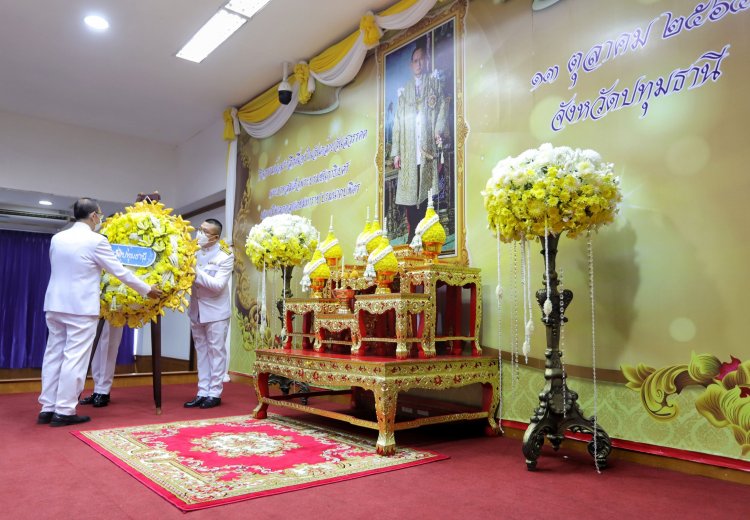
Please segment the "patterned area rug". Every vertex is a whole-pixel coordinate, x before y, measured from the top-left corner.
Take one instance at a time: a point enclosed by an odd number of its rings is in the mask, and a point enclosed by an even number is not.
[[[278,415],[270,415],[265,421],[242,416],[72,433],[181,510],[190,511],[340,481],[431,462],[448,458],[431,452],[399,447],[393,457],[377,456],[373,440],[308,424]]]

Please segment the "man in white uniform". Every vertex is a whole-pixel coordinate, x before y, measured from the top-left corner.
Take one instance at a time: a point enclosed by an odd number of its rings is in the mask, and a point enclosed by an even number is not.
[[[211,408],[220,405],[227,360],[225,342],[229,326],[230,310],[229,280],[233,269],[234,257],[229,247],[219,243],[223,225],[217,219],[207,219],[200,227],[197,234],[197,241],[201,248],[197,253],[196,276],[192,287],[189,314],[196,353],[198,369],[198,393],[194,399],[183,405],[188,408]]]
[[[92,394],[85,398],[80,400],[78,404],[85,405],[93,405],[93,407],[103,407],[107,406],[110,400],[110,391],[113,383],[117,357],[123,334],[123,327],[115,327],[105,320],[97,347],[91,362],[91,371],[94,382],[94,390]]]
[[[45,297],[44,307],[49,334],[42,367],[42,390],[39,399],[42,409],[36,421],[40,424],[62,426],[90,421],[89,417],[76,415],[76,405],[84,384],[87,367],[100,310],[100,282],[102,270],[106,270],[142,295],[152,298],[162,297],[162,291],[156,286],[150,287],[137,277],[117,260],[106,237],[98,233],[103,217],[97,201],[89,198],[80,198],[74,205],[73,210],[76,221],[70,228],[58,233],[52,238],[50,246],[51,275]]]

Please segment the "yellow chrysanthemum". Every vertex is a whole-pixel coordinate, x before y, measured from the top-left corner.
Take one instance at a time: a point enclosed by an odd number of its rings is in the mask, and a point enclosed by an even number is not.
[[[330,268],[326,262],[322,262],[320,265],[310,272],[309,277],[312,279],[321,279],[319,278],[329,279],[331,275]],[[319,249],[314,252],[312,259],[309,261],[312,263],[318,260],[323,258],[323,255]]]
[[[246,243],[246,254],[251,261],[260,271],[264,268],[275,269],[285,266],[296,266],[309,259],[317,247],[319,238],[319,234],[309,219],[295,215],[281,214],[266,218],[250,230]]]
[[[343,255],[343,251],[341,247],[338,243],[329,247],[327,246],[332,242],[336,241],[336,237],[332,231],[329,231],[327,236],[325,240],[320,244],[320,249],[325,251],[323,254],[324,258],[329,259],[340,259]]]
[[[545,235],[545,230],[556,235],[566,232],[572,237],[613,221],[621,198],[618,179],[614,176],[611,164],[603,162],[596,152],[565,147],[552,148],[548,143],[535,150],[528,150],[519,156],[506,158],[498,163],[482,194],[490,228],[499,233],[500,239],[506,242]]]
[[[427,229],[422,235],[422,239],[423,243],[445,243],[446,239],[446,233],[444,228],[438,219],[438,221]],[[436,216],[436,212],[432,207],[428,207],[425,214],[423,221],[427,221]]]

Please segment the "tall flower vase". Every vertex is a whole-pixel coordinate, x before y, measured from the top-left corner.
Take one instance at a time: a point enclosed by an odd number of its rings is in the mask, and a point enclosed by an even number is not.
[[[539,405],[535,410],[524,436],[522,448],[528,470],[535,470],[545,437],[550,441],[556,451],[564,439],[564,434],[568,429],[575,433],[587,433],[592,435],[592,439],[588,444],[588,452],[595,460],[596,468],[601,469],[606,468],[606,460],[611,450],[611,442],[609,436],[597,423],[595,417],[585,418],[577,403],[578,394],[568,388],[564,376],[559,346],[560,338],[561,320],[567,322],[565,312],[573,297],[572,291],[564,289],[561,294],[558,290],[559,281],[555,265],[559,236],[549,235],[545,252],[545,238],[541,236],[542,252],[548,262],[545,277],[549,276],[549,297],[553,305],[551,313],[541,319],[546,327],[545,378],[545,386],[539,397]],[[537,301],[542,309],[548,297],[548,291],[546,287],[536,292]]]
[[[281,294],[276,304],[283,331],[285,326],[284,313],[284,302],[286,298],[291,298],[293,294],[291,287],[291,282],[294,266],[283,266],[280,271],[283,284]]]
[[[291,287],[291,281],[293,273],[293,266],[285,266],[281,268],[281,276],[283,284],[281,293],[276,305],[281,323],[281,330],[283,335],[285,329],[285,315],[284,303],[287,298],[291,298],[293,294]],[[284,395],[288,395],[293,387],[296,387],[297,391],[301,393],[309,393],[310,390],[307,384],[277,375],[271,375],[269,378],[269,384],[277,384]],[[302,397],[303,404],[307,404],[307,397]],[[282,344],[284,343],[282,335]]]

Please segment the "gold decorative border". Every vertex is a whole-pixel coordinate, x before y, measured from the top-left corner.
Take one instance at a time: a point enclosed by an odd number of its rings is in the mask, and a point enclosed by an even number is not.
[[[378,118],[378,141],[376,153],[377,183],[378,194],[377,203],[377,213],[382,222],[383,215],[385,143],[384,138],[384,120],[385,106],[383,80],[385,73],[385,54],[400,47],[424,33],[429,31],[455,17],[455,101],[456,191],[455,195],[456,205],[456,251],[455,256],[440,257],[445,261],[466,265],[469,259],[466,242],[465,201],[465,145],[469,129],[465,116],[464,99],[464,50],[465,22],[468,0],[457,0],[447,8],[433,14],[429,14],[414,26],[400,33],[392,39],[381,43],[376,51],[380,89],[378,100],[379,105]]]

